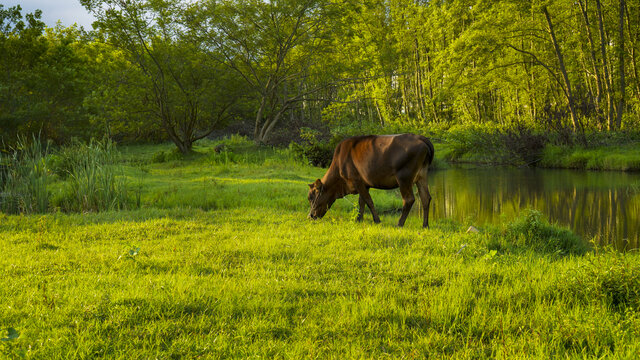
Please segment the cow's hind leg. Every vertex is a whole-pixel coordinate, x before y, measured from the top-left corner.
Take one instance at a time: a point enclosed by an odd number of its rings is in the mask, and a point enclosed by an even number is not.
[[[403,204],[402,213],[397,226],[401,227],[403,226],[414,203],[415,199],[413,192],[413,182],[407,181],[402,181],[404,182],[399,181],[399,186],[401,194],[403,200]]]
[[[429,191],[427,179],[427,169],[425,166],[420,172],[416,183],[418,190],[423,210],[423,227],[428,228],[429,224],[429,209],[431,200],[431,196]]]

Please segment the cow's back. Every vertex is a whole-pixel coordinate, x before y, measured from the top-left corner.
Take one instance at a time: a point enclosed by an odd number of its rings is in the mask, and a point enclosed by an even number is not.
[[[424,166],[428,166],[433,158],[433,147],[427,138],[413,134],[402,134],[398,135],[386,135],[376,136],[372,135],[351,137],[342,141],[336,148],[330,170],[339,171],[341,177],[348,181],[364,181],[368,186],[378,188],[394,188],[398,186],[396,176],[400,172],[409,172],[414,174]]]

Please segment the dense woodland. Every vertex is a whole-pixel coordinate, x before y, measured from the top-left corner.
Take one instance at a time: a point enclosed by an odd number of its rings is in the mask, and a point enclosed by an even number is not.
[[[181,152],[190,152],[193,142],[232,125],[245,130],[256,143],[272,143],[299,135],[301,128],[329,129],[331,135],[402,129],[424,131],[469,126],[480,129],[505,128],[554,133],[567,142],[586,143],[585,134],[629,131],[640,126],[640,2],[602,0],[497,1],[477,0],[451,1],[393,0],[340,1],[332,0],[198,0],[79,0],[97,19],[91,30],[76,27],[48,27],[40,20],[41,12],[23,14],[19,6],[0,9],[0,136],[5,147],[12,145],[19,136],[39,135],[58,143],[107,136],[118,141],[172,141]]]

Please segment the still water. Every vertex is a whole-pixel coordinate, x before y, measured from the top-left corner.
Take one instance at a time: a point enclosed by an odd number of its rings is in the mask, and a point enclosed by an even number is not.
[[[488,167],[479,168],[453,168],[444,170],[432,171],[429,175],[430,190],[433,198],[431,208],[432,219],[450,218],[466,225],[472,224],[478,227],[488,223],[497,224],[504,221],[508,221],[525,209],[530,208],[539,210],[553,223],[569,227],[586,241],[593,240],[600,245],[611,244],[618,249],[627,250],[639,247],[640,229],[640,173],[585,171],[570,170]]]

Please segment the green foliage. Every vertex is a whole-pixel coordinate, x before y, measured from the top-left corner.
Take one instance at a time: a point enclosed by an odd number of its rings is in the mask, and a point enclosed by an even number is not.
[[[451,161],[485,162],[490,163],[499,163],[517,165],[530,165],[535,164],[541,160],[545,145],[550,141],[547,135],[535,131],[529,127],[521,125],[507,126],[501,126],[489,123],[483,125],[471,123],[463,125],[455,125],[449,128],[445,134],[449,149],[446,158]]]
[[[94,106],[104,104],[107,111],[117,114],[122,106],[133,112],[143,112],[149,117],[141,125],[150,123],[154,129],[161,129],[183,154],[191,153],[194,142],[207,136],[216,129],[226,125],[236,114],[233,109],[245,93],[240,75],[220,63],[213,53],[217,47],[207,43],[197,34],[199,25],[192,6],[175,1],[136,0],[127,2],[111,0],[93,1],[87,0],[81,2],[98,19],[97,24],[108,40],[103,40],[123,54],[124,64],[116,62],[115,74],[107,72],[108,87],[100,87],[99,94],[93,99]],[[115,102],[109,97],[118,96]]]
[[[539,165],[546,167],[571,168],[580,169],[603,170],[635,171],[640,170],[640,150],[636,144],[624,144],[593,148],[573,147],[553,145],[548,145],[544,148]]]
[[[289,149],[296,158],[313,166],[327,168],[331,163],[335,147],[339,141],[323,142],[318,139],[320,134],[319,131],[308,128],[301,128],[300,131],[301,144],[294,142],[290,143]]]
[[[67,141],[74,136],[86,138],[96,134],[96,129],[89,125],[89,113],[84,106],[84,100],[93,91],[93,84],[100,82],[95,76],[97,63],[96,59],[87,54],[88,42],[85,34],[76,27],[64,28],[60,26],[48,29],[40,19],[41,11],[22,16],[20,6],[4,9],[0,6],[0,66],[3,70],[0,74],[0,140],[3,146],[15,146],[18,134],[29,136],[41,135],[42,139],[53,140],[59,143]]]
[[[484,126],[473,124],[466,125],[457,125],[450,128],[445,136],[450,148],[449,156],[448,160],[453,161],[459,160],[465,157],[473,161],[487,162],[494,161],[501,162],[506,154],[504,144],[500,142],[498,136],[499,132],[498,128],[492,125]]]
[[[559,291],[564,295],[575,299],[580,303],[587,304],[591,303],[600,304],[606,308],[623,313],[640,309],[640,266],[636,260],[613,250],[605,250],[601,253],[588,254],[584,263],[568,270],[560,280],[558,286]]]
[[[273,153],[274,149],[264,146],[256,147],[256,144],[246,137],[235,134],[213,142],[209,146],[208,151],[207,161],[212,164],[223,165],[227,166],[233,164],[240,165],[257,164],[263,165],[267,159],[267,154]]]
[[[97,31],[87,33],[75,27],[46,28],[39,11],[23,15],[19,7],[0,8],[0,133],[5,146],[13,146],[18,134],[28,135],[39,133],[61,145],[75,136],[85,140],[105,134],[119,141],[173,141],[182,153],[190,153],[193,142],[234,121],[252,122],[254,140],[265,144],[273,134],[290,141],[301,126],[328,126],[327,132],[338,137],[375,133],[389,133],[400,127],[407,130],[425,129],[444,138],[443,130],[451,128],[451,159],[535,164],[546,141],[567,145],[581,139],[584,127],[588,145],[601,145],[599,137],[623,140],[637,128],[640,108],[637,63],[640,5],[631,2],[620,12],[620,2],[604,1],[597,8],[582,1],[553,0],[538,4],[511,1],[429,2],[374,0],[365,2],[305,1],[286,0],[273,3],[256,1],[114,0],[81,0],[82,4],[97,17]],[[583,164],[595,168],[625,168],[623,159],[609,159],[603,163]],[[318,147],[307,156],[315,163],[324,162],[323,150]],[[629,169],[637,168],[634,159]]]
[[[49,144],[43,145],[37,138],[28,143],[23,138],[19,142],[19,146],[8,155],[0,155],[0,163],[2,167],[0,173],[0,211],[7,213],[44,213],[55,208],[72,212],[98,211],[124,209],[129,206],[126,180],[122,175],[122,169],[116,164],[119,156],[114,143],[107,139],[100,141],[91,140],[88,144],[75,139],[71,145],[60,148],[56,153],[50,153]],[[55,182],[56,177],[59,181]]]
[[[182,158],[185,156],[176,149],[172,149],[174,150],[169,150],[167,151],[161,150],[153,154],[151,161],[153,163],[163,163],[168,161],[172,161],[184,159]]]
[[[240,135],[236,134],[232,134],[214,142],[212,145],[214,146],[214,151],[228,150],[234,152],[252,152],[255,148],[255,143],[253,142],[245,136]]]
[[[490,235],[489,243],[491,248],[503,250],[516,251],[530,250],[553,254],[565,255],[578,254],[584,254],[587,249],[583,240],[579,238],[576,234],[567,229],[552,225],[544,218],[542,213],[536,210],[529,209],[522,212],[519,217],[512,221],[503,225],[501,230]]]
[[[46,158],[49,151],[49,143],[43,144],[39,139],[34,137],[29,141],[25,138],[19,137],[15,148],[10,151],[7,155],[0,153],[0,211],[13,214],[22,213],[42,213],[47,211],[49,207],[50,187],[51,180],[47,169]]]
[[[122,176],[122,170],[116,165],[119,155],[113,142],[108,139],[98,141],[92,140],[87,144],[77,141],[71,145],[62,149],[57,155],[59,160],[55,163],[60,167],[54,169],[56,173],[68,174],[62,198],[56,198],[56,205],[66,211],[74,211],[81,212],[115,210],[127,208],[129,203],[127,193],[128,188],[126,180]]]
[[[204,38],[207,54],[216,59],[235,74],[239,74],[244,81],[248,94],[253,99],[254,141],[265,144],[276,127],[282,124],[284,116],[297,111],[301,101],[308,103],[319,103],[311,98],[326,90],[333,74],[326,66],[325,57],[335,49],[332,45],[334,27],[326,24],[332,24],[336,11],[332,1],[320,0],[299,1],[295,0],[285,0],[273,2],[223,0],[218,2],[207,2],[193,8],[190,18],[198,39]]]

